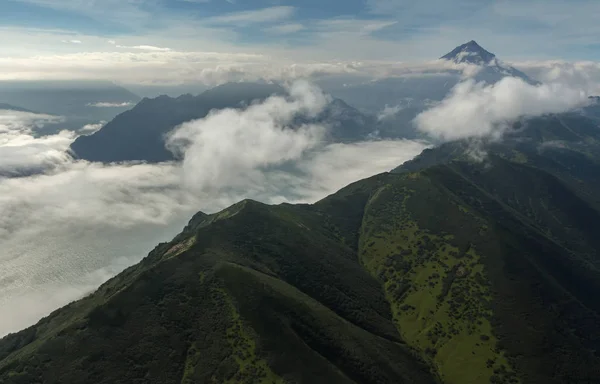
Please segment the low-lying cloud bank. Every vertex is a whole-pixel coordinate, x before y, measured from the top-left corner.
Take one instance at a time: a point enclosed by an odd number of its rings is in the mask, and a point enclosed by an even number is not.
[[[200,84],[211,86],[233,81],[278,80],[290,80],[309,77],[313,78],[342,76],[359,81],[396,77],[413,77],[458,75],[466,78],[476,75],[482,67],[466,64],[458,64],[445,60],[416,61],[370,60],[318,60],[286,59],[282,56],[234,51],[184,51],[145,45],[132,45],[130,51],[124,51],[111,43],[105,50],[52,54],[42,54],[30,57],[10,56],[0,58],[0,80],[104,80],[133,85],[165,85]],[[600,93],[600,61],[573,61],[548,60],[513,62],[509,64],[542,82],[557,82],[568,83],[596,94]],[[106,107],[115,103],[100,100]]]
[[[437,139],[446,140],[452,140],[470,137],[484,137],[499,138],[510,126],[514,122],[520,118],[553,113],[560,113],[589,104],[588,95],[586,91],[561,82],[555,82],[538,85],[531,85],[518,78],[507,77],[494,84],[489,85],[482,82],[478,83],[471,79],[462,82],[455,86],[447,97],[438,105],[419,114],[414,121],[419,130]]]
[[[321,139],[328,127],[315,124],[297,124],[296,116],[315,116],[324,108],[328,99],[319,89],[304,81],[290,86],[288,97],[273,97],[242,110],[225,110],[212,113],[205,119],[189,122],[174,130],[168,144],[183,156],[182,163],[105,165],[74,160],[66,151],[77,135],[71,131],[40,137],[35,133],[51,116],[11,112],[0,115],[0,210],[0,241],[2,245],[0,256],[0,306],[12,315],[0,318],[0,336],[23,328],[60,306],[85,294],[125,267],[139,261],[157,242],[168,240],[177,233],[196,211],[215,212],[247,197],[268,203],[293,202],[313,202],[360,178],[388,170],[418,154],[426,144],[402,140],[326,145]],[[81,133],[99,128],[91,125],[82,129]],[[25,171],[33,174],[25,177],[12,177]]]
[[[553,83],[568,84],[572,87],[582,90],[591,95],[600,95],[600,62],[590,61],[578,61],[572,62],[560,60],[550,60],[548,61],[528,61],[515,63],[518,67],[534,78],[544,83]]]
[[[45,124],[61,122],[61,118],[56,116],[9,110],[0,110],[0,177],[4,176],[19,175],[25,173],[38,172],[65,163],[71,158],[66,152],[69,146],[76,136],[73,132],[63,131],[51,136],[35,137],[36,130],[42,128]]]
[[[480,68],[474,65],[458,64],[445,60],[434,60],[422,62],[382,61],[311,61],[291,60],[260,54],[219,52],[185,52],[172,50],[142,51],[125,52],[113,51],[85,52],[50,55],[41,55],[34,57],[10,57],[0,58],[0,80],[86,80],[90,79],[116,81],[122,84],[177,85],[188,83],[201,83],[210,86],[232,81],[281,80],[285,81],[311,77],[315,78],[332,75],[350,75],[359,78],[383,78],[393,76],[429,76],[455,74],[469,76],[476,74]]]
[[[255,184],[264,168],[281,164],[287,162],[300,160],[307,151],[314,148],[321,142],[327,127],[316,124],[294,124],[296,117],[315,117],[325,108],[329,100],[318,87],[303,81],[294,83],[289,90],[289,97],[272,96],[262,103],[253,105],[243,110],[229,109],[220,110],[209,114],[206,118],[186,123],[174,130],[168,139],[167,146],[184,158],[182,167],[185,185],[195,190],[217,190],[224,186],[231,188],[242,188],[250,183]],[[202,163],[202,172],[196,171]]]
[[[90,103],[86,106],[101,108],[124,108],[133,106],[135,104],[132,102],[97,102],[93,103]]]

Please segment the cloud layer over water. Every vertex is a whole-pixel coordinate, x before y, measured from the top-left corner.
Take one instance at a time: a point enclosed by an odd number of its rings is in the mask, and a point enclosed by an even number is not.
[[[320,139],[329,127],[313,124],[297,124],[295,116],[316,116],[326,104],[328,98],[317,88],[307,83],[299,82],[291,86],[287,97],[273,97],[242,110],[225,110],[212,113],[205,119],[189,122],[175,129],[169,144],[185,157],[182,163],[105,165],[73,160],[67,152],[68,145],[76,138],[76,133],[64,131],[50,136],[38,137],[36,130],[55,117],[17,112],[0,112],[0,169],[5,174],[0,179],[0,241],[0,306],[13,314],[0,320],[0,335],[23,328],[58,307],[85,294],[126,266],[139,261],[157,242],[171,239],[196,211],[214,212],[245,198],[253,198],[267,203],[315,201],[360,178],[388,170],[419,153],[426,144],[407,141],[377,141],[352,144],[325,145]],[[32,175],[23,177],[11,177],[25,171]],[[96,128],[87,126],[83,132]]]

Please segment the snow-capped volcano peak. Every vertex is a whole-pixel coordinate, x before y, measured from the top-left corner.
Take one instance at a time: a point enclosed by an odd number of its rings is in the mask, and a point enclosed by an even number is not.
[[[472,40],[457,47],[449,53],[440,58],[452,61],[456,63],[464,63],[480,65],[484,65],[490,63],[496,56],[483,48],[476,41]]]
[[[485,81],[489,83],[494,83],[505,77],[516,77],[521,79],[530,84],[535,85],[540,83],[529,78],[526,74],[511,66],[504,63],[493,54],[482,47],[476,41],[472,40],[457,47],[447,54],[441,57],[441,59],[450,61],[457,64],[465,64],[476,65],[482,68],[477,73],[476,79]]]

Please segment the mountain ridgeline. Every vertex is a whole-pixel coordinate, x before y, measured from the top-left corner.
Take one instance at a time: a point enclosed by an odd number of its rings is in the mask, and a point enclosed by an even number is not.
[[[530,84],[536,85],[538,82],[529,78],[526,74],[511,66],[505,64],[498,60],[496,55],[486,50],[473,40],[468,42],[455,48],[454,50],[443,56],[440,59],[452,61],[457,64],[468,64],[480,66],[481,68],[479,72],[475,77],[476,81],[484,81],[488,83],[494,83],[506,77],[513,77],[518,78]]]
[[[206,117],[210,111],[228,108],[242,108],[253,102],[264,100],[272,95],[286,95],[286,91],[281,85],[261,82],[225,83],[195,96],[188,94],[175,98],[163,95],[152,99],[145,98],[132,109],[120,114],[98,131],[88,136],[80,136],[71,146],[72,152],[80,159],[107,163],[130,161],[143,161],[153,163],[176,160],[176,156],[166,148],[165,139],[167,134],[182,123]],[[400,77],[333,86],[322,83],[324,91],[333,96],[333,100],[313,122],[321,123],[330,126],[328,142],[356,142],[377,137],[385,139],[423,139],[424,135],[416,129],[412,121],[420,113],[444,99],[450,90],[463,79],[462,71],[455,69],[434,76]],[[508,76],[517,77],[530,84],[539,84],[522,72],[500,61],[491,53],[472,41],[458,47],[441,58],[459,64],[468,64],[480,67],[474,77],[476,81],[484,81],[490,84],[497,82]]]
[[[33,112],[27,109],[9,104],[5,103],[0,103],[0,111],[9,111],[20,112],[33,113]]]
[[[0,81],[0,104],[5,103],[18,106],[23,110],[59,116],[72,120],[88,123],[95,123],[101,120],[109,120],[130,108],[128,103],[137,103],[141,98],[124,88],[108,82],[88,81]]]
[[[175,160],[175,156],[166,147],[165,136],[177,126],[189,121],[206,117],[210,111],[228,108],[242,108],[254,102],[264,100],[273,95],[286,95],[285,89],[279,85],[264,83],[227,83],[194,96],[188,94],[175,98],[163,96],[152,99],[145,98],[132,109],[119,115],[100,130],[89,136],[81,136],[71,145],[71,149],[78,158],[105,163],[129,161],[144,161],[152,163]],[[332,126],[329,139],[335,142],[357,141],[366,138],[375,128],[377,122],[375,118],[361,113],[341,100],[335,98],[315,120]]]
[[[214,215],[198,213],[172,242],[160,244],[142,261],[101,286],[95,293],[54,312],[36,325],[0,340],[0,383],[433,383],[464,384],[495,383],[551,384],[600,383],[600,238],[600,133],[596,119],[575,113],[535,118],[519,126],[503,142],[459,141],[431,149],[393,171],[359,181],[312,205],[265,205],[248,199]]]
[[[441,60],[446,60],[458,65],[454,68],[448,66],[443,70],[436,70],[434,74],[425,72],[426,76],[394,76],[373,80],[366,79],[359,81],[344,78],[344,81],[319,81],[324,90],[336,97],[344,100],[361,111],[378,114],[387,107],[397,107],[398,111],[385,119],[383,126],[378,128],[382,137],[401,137],[410,138],[419,137],[411,122],[419,113],[429,108],[445,98],[453,87],[465,79],[461,66],[469,65],[476,70],[472,77],[475,81],[493,84],[507,77],[516,77],[532,85],[541,84],[521,71],[499,60],[496,55],[486,50],[473,40],[461,45],[439,58]]]

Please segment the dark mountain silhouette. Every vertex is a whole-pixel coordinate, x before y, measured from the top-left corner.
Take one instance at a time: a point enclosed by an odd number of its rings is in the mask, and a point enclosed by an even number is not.
[[[138,96],[124,88],[108,82],[88,81],[5,81],[0,83],[0,102],[19,106],[23,108],[41,113],[63,116],[80,127],[87,123],[111,119],[120,113],[125,111],[140,100]],[[110,108],[106,105],[115,105]]]
[[[206,91],[196,97],[188,94],[175,98],[164,96],[151,99],[145,98],[132,109],[118,116],[100,130],[89,136],[80,137],[72,144],[71,148],[77,157],[90,161],[109,162],[136,161],[159,162],[173,160],[174,156],[165,146],[165,135],[179,125],[185,122],[206,117],[210,111],[228,108],[242,108],[254,101],[264,100],[272,95],[282,95],[287,92],[280,85],[264,83],[228,83]],[[375,118],[364,115],[341,100],[334,100],[314,121],[331,123],[330,139],[336,141],[351,141],[358,138],[365,138],[374,128]],[[307,120],[300,120],[297,122],[310,122]]]
[[[447,54],[441,57],[441,59],[450,60],[456,63],[466,63],[480,65],[486,65],[496,58],[496,56],[483,48],[479,44],[473,40],[468,42],[457,47]]]
[[[34,112],[24,108],[12,105],[5,103],[0,103],[0,110],[10,110],[14,111],[25,112],[34,113]]]

